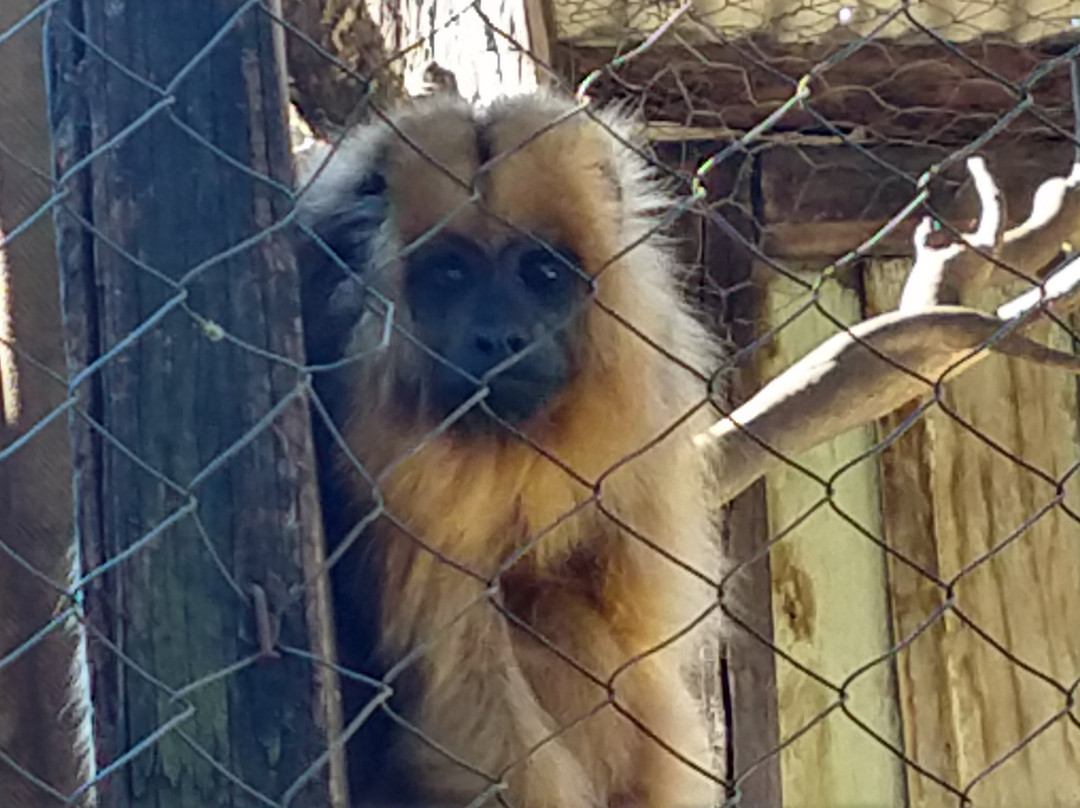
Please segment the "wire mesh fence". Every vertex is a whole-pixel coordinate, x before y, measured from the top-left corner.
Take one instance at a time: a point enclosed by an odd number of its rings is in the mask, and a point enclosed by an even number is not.
[[[1079,533],[1073,260],[1079,213],[1080,3],[756,2],[487,4],[217,3],[146,10],[105,3],[36,2],[2,11],[0,36],[0,786],[15,805],[346,805],[347,773],[389,766],[369,747],[348,747],[379,721],[425,766],[413,779],[446,776],[440,804],[671,804],[656,782],[708,781],[725,806],[1068,805],[1077,799]],[[470,385],[445,416],[400,426],[383,411],[409,407],[381,389],[387,362],[450,365],[395,277],[438,238],[478,215],[504,242],[519,239],[563,256],[544,272],[569,272],[586,287],[559,335],[582,314],[632,358],[575,401],[602,414],[554,448],[544,422],[510,419],[498,406],[498,377],[533,348],[481,373],[450,368]],[[568,212],[581,242],[573,249],[522,225],[499,180],[545,144],[606,142],[620,178],[640,163],[668,195],[619,201],[603,216],[574,206],[611,178],[553,190],[548,178],[591,172],[596,166],[558,150],[546,170],[527,171],[511,199]],[[568,101],[470,162],[452,148],[454,116],[433,125],[387,114],[426,81],[482,107],[501,92],[555,84]],[[662,318],[666,290],[622,280],[660,260],[657,243],[678,256],[680,288],[723,354],[707,356],[672,337]],[[310,433],[345,454],[367,502],[341,514],[326,548]],[[330,601],[381,595],[377,671],[334,643]],[[298,273],[317,255],[338,268],[323,309],[304,312],[303,331],[327,333],[343,355],[304,357]],[[398,174],[358,187],[333,161],[358,152],[344,130],[359,120]],[[383,559],[383,579],[329,592],[352,553],[392,531],[399,565]],[[686,679],[705,726],[699,755],[679,748],[682,685],[651,690],[633,682]],[[699,496],[708,496],[724,561],[685,560]],[[312,180],[293,186],[280,110],[290,98],[320,139],[294,134],[292,147]],[[341,190],[330,231],[298,213],[306,194]],[[511,448],[494,460],[462,450],[479,418]],[[448,719],[410,706],[433,679],[457,698]],[[683,457],[692,440],[701,456],[716,456],[718,483]],[[361,397],[334,386],[344,368],[364,374]],[[687,672],[665,654],[695,634]],[[540,728],[492,731],[532,709]],[[642,143],[597,111],[614,103]],[[575,782],[605,771],[607,800]],[[632,568],[677,570],[635,587]],[[398,228],[372,249],[356,231]],[[342,420],[342,407],[367,413],[374,428]]]

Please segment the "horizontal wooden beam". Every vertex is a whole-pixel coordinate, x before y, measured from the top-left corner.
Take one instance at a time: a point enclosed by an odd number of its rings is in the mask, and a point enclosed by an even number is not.
[[[764,147],[759,154],[759,223],[762,228],[762,246],[767,255],[778,257],[837,257],[861,245],[899,214],[918,194],[916,182],[922,174],[956,154],[953,150],[940,147],[891,145],[866,147],[838,146]],[[1006,214],[1009,226],[1020,223],[1029,213],[1036,187],[1051,175],[1067,173],[1073,154],[1072,143],[1037,139],[981,151],[1005,196]],[[953,160],[930,184],[929,205],[949,224],[966,230],[978,215],[978,202],[962,160]],[[874,242],[869,255],[911,255],[913,229],[924,212],[916,211]]]
[[[809,109],[844,131],[865,128],[878,140],[897,138],[954,145],[972,141],[1020,102],[1020,94],[1009,87],[1024,81],[1068,46],[1059,41],[1019,45],[978,40],[949,46],[935,43],[905,44],[884,40],[868,42],[811,80]],[[614,48],[557,43],[552,51],[556,68],[569,80],[578,81],[597,68],[605,71],[589,92],[597,101],[632,98],[650,122],[747,131],[793,96],[799,79],[837,53],[847,44],[834,39],[785,45],[763,36],[722,43],[657,45],[614,70],[606,69],[616,54]],[[1033,110],[1062,129],[1072,129],[1069,68],[1065,62],[1033,84]],[[793,109],[774,127],[775,131],[824,131],[821,121],[808,109]],[[1003,136],[1012,137],[1048,127],[1036,114],[1024,113],[1010,124]]]

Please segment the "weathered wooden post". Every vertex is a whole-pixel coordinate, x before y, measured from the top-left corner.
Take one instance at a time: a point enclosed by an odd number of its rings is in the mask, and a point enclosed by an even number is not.
[[[337,726],[335,681],[321,661],[331,657],[318,511],[305,391],[295,265],[288,245],[291,177],[280,41],[262,3],[239,0],[185,0],[149,5],[112,0],[68,0],[49,11],[51,110],[55,159],[58,234],[70,387],[86,417],[73,418],[76,517],[84,558],[96,740],[107,806],[231,806],[245,790],[277,804],[343,806],[338,754],[328,753]]]

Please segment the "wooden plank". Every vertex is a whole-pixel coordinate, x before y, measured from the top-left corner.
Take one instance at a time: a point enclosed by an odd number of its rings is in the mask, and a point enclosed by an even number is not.
[[[297,784],[337,735],[333,678],[326,667],[287,650],[295,648],[332,662],[325,584],[306,586],[322,559],[321,524],[308,415],[297,366],[303,359],[296,272],[288,232],[267,230],[291,210],[290,196],[278,189],[292,182],[285,105],[271,20],[255,6],[240,14],[241,0],[179,0],[147,10],[100,0],[56,6],[51,39],[55,152],[71,205],[58,217],[68,354],[75,374],[114,351],[77,389],[108,438],[79,421],[75,426],[78,521],[86,565],[97,576],[86,584],[89,621],[97,641],[92,648],[96,743],[105,764],[120,764],[105,785],[103,803],[111,807],[196,808],[246,801],[229,775],[275,801],[342,808],[347,800],[338,755]],[[161,111],[132,127],[161,97],[117,67],[112,60],[160,87],[181,76],[171,93],[169,112],[199,134],[194,137]],[[270,636],[261,636],[251,588],[257,584],[268,594]],[[278,639],[279,656],[252,656]],[[71,30],[83,32],[94,49],[72,38]],[[71,213],[75,211],[96,229],[89,233]],[[213,149],[251,169],[239,170]]]
[[[886,543],[911,564],[889,556],[889,591],[896,641],[900,642],[918,636],[895,656],[906,756],[913,765],[906,766],[910,808],[955,808],[958,796],[940,781],[957,788],[961,783],[958,755],[959,750],[949,672],[947,623],[942,618],[924,626],[945,603],[946,591],[934,581],[940,575],[934,496],[930,467],[932,441],[927,417],[921,419],[881,454],[883,532]],[[870,261],[865,277],[867,316],[894,309],[912,263],[908,259]],[[879,437],[884,439],[916,409],[916,401],[884,419],[879,426]]]
[[[780,806],[779,730],[777,720],[775,661],[772,649],[771,586],[768,556],[758,557],[767,537],[764,483],[758,483],[728,505],[723,516],[721,535],[726,571],[738,570],[726,583],[724,604],[748,630],[730,620],[721,641],[705,649],[705,703],[713,722],[717,769],[737,783],[742,806]],[[692,269],[688,291],[709,325],[733,350],[749,345],[756,337],[761,298],[759,287],[753,282],[753,254],[747,245],[756,242],[757,232],[751,212],[751,161],[741,154],[717,166],[705,179],[710,209],[722,214],[741,239],[690,209],[674,224],[679,261]],[[755,367],[746,364],[722,368],[717,381],[718,397],[729,406],[741,404],[759,386]],[[715,149],[715,144],[668,142],[654,145],[657,157],[664,165],[690,173]]]
[[[762,252],[775,259],[835,259],[862,245],[911,204],[917,193],[917,178],[955,154],[952,149],[925,145],[854,145],[815,142],[800,145],[760,144],[751,148],[754,171],[745,170],[752,162],[742,161],[744,177],[740,190],[758,201],[754,211]],[[1068,140],[1034,140],[1001,146],[995,143],[981,152],[1004,195],[1007,226],[1018,224],[1029,215],[1035,191],[1047,177],[1067,175],[1072,162],[1073,146]],[[978,199],[963,161],[952,161],[930,183],[929,209],[918,209],[867,246],[866,256],[887,257],[911,255],[914,228],[924,214],[931,212],[958,229],[971,230],[979,213]],[[662,153],[672,153],[682,145],[701,158],[698,163],[686,163],[681,167],[691,174],[705,158],[724,149],[726,140],[680,140],[675,129],[667,129],[658,147]],[[740,198],[743,209],[725,195],[716,199],[726,204],[717,212],[735,221],[748,216],[752,206]],[[687,129],[687,139],[699,133]]]
[[[821,118],[835,123],[845,133],[864,126],[879,138],[958,145],[969,143],[1018,103],[1018,97],[989,76],[991,72],[1017,83],[1025,80],[1032,72],[1061,53],[1062,43],[1050,41],[1016,44],[978,39],[953,45],[961,57],[940,44],[879,39],[867,42],[827,70],[818,72],[811,82],[812,108],[820,118],[796,106],[774,127],[773,132],[821,131]],[[705,127],[721,125],[746,132],[795,95],[797,80],[838,52],[843,45],[830,37],[783,44],[765,34],[723,41],[696,42],[690,47],[667,40],[603,75],[589,92],[598,101],[623,98],[630,87],[647,120]],[[574,83],[598,68],[606,68],[616,55],[633,47],[625,29],[617,31],[618,45],[594,45],[557,41],[553,57],[561,74]],[[1068,64],[1061,64],[1032,86],[1035,103],[1058,126],[1069,132],[1072,122]],[[1032,116],[1019,116],[998,139],[1020,140],[1034,131],[1048,131],[1044,124]]]
[[[729,778],[736,783],[744,806],[780,806],[781,784],[775,654],[769,644],[773,639],[770,559],[759,554],[767,538],[767,526],[764,482],[757,483],[728,505],[723,535],[724,556],[728,571],[740,567],[728,582],[726,602],[741,625],[731,622],[725,637],[726,683],[729,709],[727,762]],[[700,219],[702,238],[700,301],[712,318],[712,324],[735,351],[748,346],[756,339],[762,301],[760,288],[753,282],[754,256],[747,244],[755,244],[760,236],[752,215],[751,159],[739,156],[726,161],[707,176],[708,203],[739,236],[723,229],[712,219]],[[719,381],[728,405],[739,406],[755,391],[760,381],[752,364],[722,370]],[[693,171],[715,148],[715,144],[701,144],[686,148],[681,167]]]
[[[87,693],[80,692],[85,672],[80,630],[73,620],[47,634],[14,660],[6,658],[72,604],[0,549],[0,753],[58,793],[71,794],[90,777],[89,727],[84,724]],[[0,258],[0,441],[0,453],[41,423],[67,397],[54,232],[50,216],[44,216],[7,243]],[[0,542],[58,585],[66,585],[72,577],[73,550],[70,448],[65,417],[50,422],[19,450],[0,461]],[[11,232],[28,221],[49,199],[49,141],[39,19],[0,44],[0,202],[0,230]],[[64,804],[5,763],[0,761],[0,790],[4,804],[22,808],[50,808]],[[15,0],[0,5],[0,31],[7,31],[38,6],[37,0]]]
[[[888,652],[892,643],[886,591],[886,565],[882,549],[827,507],[817,507],[825,495],[823,486],[798,469],[784,468],[766,477],[769,535],[774,538],[813,511],[770,549],[774,629],[777,648],[796,662],[835,685]],[[776,661],[781,738],[788,740],[805,731],[781,753],[786,808],[850,808],[903,806],[905,800],[900,759],[835,707],[840,696],[784,658]],[[888,743],[899,747],[900,732],[895,702],[895,681],[890,659],[862,671],[848,686],[846,703],[851,712]],[[811,309],[784,325],[775,339],[757,351],[761,378],[769,379],[836,330],[823,316]],[[847,469],[836,481],[833,503],[873,536],[881,537],[877,463],[872,456]],[[872,427],[852,431],[797,458],[807,469],[826,477],[869,450],[875,441]],[[766,290],[764,313],[767,325],[777,327],[796,311],[807,295],[792,282],[774,275]],[[853,323],[862,316],[858,291],[830,282],[823,287],[819,301],[842,322]]]
[[[765,482],[758,481],[729,504],[725,534],[725,557],[730,567],[744,563],[728,585],[731,607],[739,622],[729,624],[726,636],[727,681],[729,690],[730,778],[737,783],[742,806],[783,806],[780,746],[780,728],[777,699],[777,660],[771,644],[773,640],[771,565],[768,555],[755,559],[768,539],[768,525]]]
[[[1080,524],[1059,507],[1024,527],[1055,495],[1055,485],[1022,466],[1018,459],[1054,479],[1065,480],[1080,459],[1077,443],[1077,398],[1075,378],[1061,372],[994,356],[945,387],[945,402],[969,428],[936,407],[927,414],[921,456],[927,479],[907,495],[906,508],[923,510],[923,529],[933,528],[932,539],[912,535],[912,523],[894,522],[886,528],[898,548],[922,545],[918,557],[946,581],[986,558],[960,577],[955,587],[955,604],[986,637],[951,614],[941,620],[931,635],[900,653],[900,670],[909,754],[963,789],[984,775],[970,794],[979,806],[1072,805],[1080,794],[1080,730],[1062,717],[1023,748],[1019,746],[1066,705],[1065,696],[1024,664],[1068,689],[1080,675],[1080,540]],[[922,583],[923,597],[894,600],[898,627],[928,617],[940,596],[928,597]],[[892,266],[870,285],[880,306],[896,298],[902,267]],[[915,807],[957,804],[944,799],[941,790],[911,778]],[[988,309],[1023,286],[974,294],[968,303]],[[1044,327],[1038,337],[1062,350],[1072,349],[1071,338],[1059,328]],[[1075,484],[1065,483],[1066,503],[1074,509],[1080,502]],[[1015,540],[993,557],[987,557],[1019,530]],[[929,495],[932,512],[913,502]],[[994,449],[980,435],[999,444]]]
[[[694,22],[683,20],[676,30],[691,44],[729,42],[755,32],[765,42],[818,43],[823,50],[830,45],[834,53],[850,43],[861,44],[865,39],[898,40],[904,44],[931,42],[921,28],[931,30],[936,41],[959,45],[986,42],[987,49],[1002,43],[1005,47],[1036,42],[1052,36],[1065,48],[1072,19],[1080,14],[1080,3],[1076,0],[998,0],[974,7],[968,0],[937,0],[930,6],[913,8],[911,14],[895,13],[896,7],[884,3],[867,5],[851,4],[849,0],[772,0],[768,3],[732,3],[728,0],[699,0],[694,7]],[[559,5],[557,18],[559,37],[574,42],[612,44],[647,35],[666,21],[673,11],[666,6],[644,6],[615,17],[603,0],[584,0],[580,3]],[[961,52],[975,59],[981,51],[973,47]]]
[[[917,197],[916,179],[953,153],[948,149],[923,145],[829,146],[808,145],[804,146],[770,146],[759,151],[764,249],[772,257],[810,258],[824,256],[839,257],[873,236]],[[988,166],[1005,196],[1005,211],[1010,227],[1027,218],[1037,185],[1050,176],[1067,174],[1073,158],[1073,144],[1064,140],[1035,140],[985,149]],[[977,197],[963,162],[953,162],[930,185],[930,202],[936,214],[952,225],[966,230],[979,213]],[[912,254],[912,233],[922,214],[917,212],[883,235],[866,254],[899,256]]]

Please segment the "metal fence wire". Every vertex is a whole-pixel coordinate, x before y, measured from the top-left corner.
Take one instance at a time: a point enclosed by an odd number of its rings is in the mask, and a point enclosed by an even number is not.
[[[348,736],[376,714],[416,731],[388,702],[403,670],[429,651],[420,644],[372,690],[368,709],[337,724],[312,696],[331,672],[356,679],[309,630],[326,569],[304,555],[312,511],[280,505],[314,474],[295,429],[297,411],[327,415],[312,382],[329,369],[299,360],[295,301],[274,255],[298,228],[295,192],[249,155],[274,152],[241,94],[235,97],[240,137],[208,118],[208,96],[230,99],[229,70],[256,84],[274,54],[241,49],[234,41],[257,27],[273,27],[290,53],[292,101],[334,150],[344,125],[378,118],[432,57],[453,71],[461,94],[481,102],[530,74],[577,95],[584,115],[616,102],[644,128],[643,157],[672,192],[672,208],[656,218],[691,272],[687,294],[730,351],[701,377],[701,406],[715,406],[718,421],[822,342],[860,359],[844,375],[820,364],[826,389],[807,387],[786,414],[821,445],[780,444],[768,475],[731,485],[717,509],[723,568],[695,570],[714,587],[723,625],[703,648],[693,683],[712,726],[717,806],[1048,806],[1080,803],[1080,654],[1080,502],[1072,480],[1080,458],[1072,238],[1080,226],[1076,171],[1080,3],[951,0],[618,2],[407,4],[216,2],[191,26],[188,6],[44,2],[9,3],[0,18],[0,215],[6,261],[0,265],[0,567],[0,784],[12,805],[342,805],[333,774]],[[46,108],[54,124],[103,84],[127,101],[83,130],[48,131]],[[191,189],[217,173],[252,200],[239,214]],[[371,298],[386,340],[407,339],[395,319],[399,301]],[[186,184],[192,208],[169,210],[163,183]],[[495,579],[472,570],[495,602],[505,559],[492,559]],[[482,799],[509,804],[496,771]],[[150,245],[127,239],[148,221],[158,222]],[[280,469],[281,488],[251,481],[267,467]],[[243,324],[235,312],[267,306],[265,319]],[[517,555],[544,542],[539,528]],[[380,505],[364,518],[395,518]],[[90,255],[100,274],[80,276]],[[239,501],[267,506],[229,511]]]

